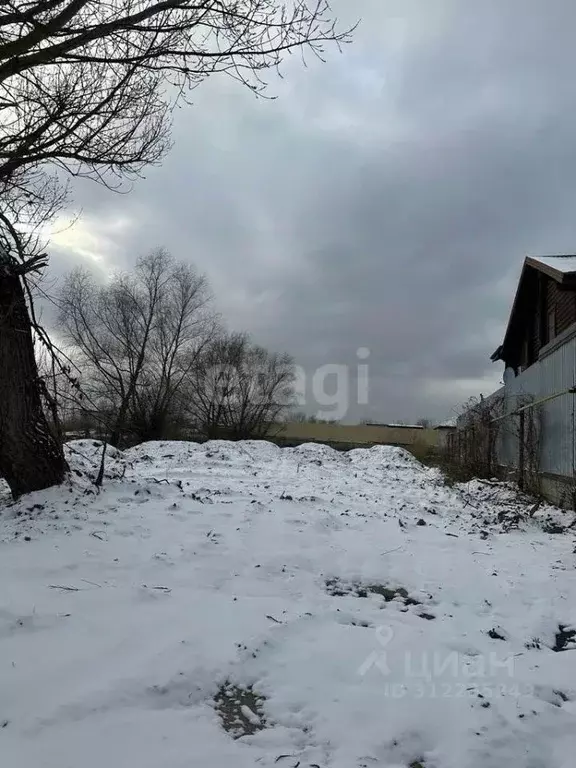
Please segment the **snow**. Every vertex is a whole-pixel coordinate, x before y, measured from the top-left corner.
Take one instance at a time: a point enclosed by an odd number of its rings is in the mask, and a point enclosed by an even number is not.
[[[572,628],[576,623],[573,515],[520,498],[512,486],[476,481],[453,489],[401,448],[381,446],[342,453],[318,444],[282,449],[266,442],[150,443],[122,452],[110,448],[104,485],[98,494],[89,477],[97,475],[102,447],[95,441],[73,441],[67,448],[73,478],[64,486],[0,505],[0,751],[3,765],[25,768],[129,768],[250,767],[389,768],[571,768],[576,747],[576,669]],[[238,733],[225,730],[221,696],[228,697]],[[562,533],[546,533],[553,522]],[[562,639],[564,652],[551,650]],[[241,735],[243,722],[253,727]]]
[[[557,256],[538,256],[532,257],[534,261],[537,261],[558,271],[564,273],[569,273],[576,272],[576,256],[572,255],[567,255],[565,256],[559,255]]]
[[[252,710],[246,705],[242,705],[241,710],[242,714],[253,724],[259,725],[261,722],[261,718]]]
[[[449,419],[436,425],[435,429],[447,429],[456,428],[457,424],[457,419],[455,418],[451,418]]]

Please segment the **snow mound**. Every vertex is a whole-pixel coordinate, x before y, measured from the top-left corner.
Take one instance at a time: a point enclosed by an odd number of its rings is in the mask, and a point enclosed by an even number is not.
[[[247,451],[252,458],[264,461],[271,461],[278,460],[282,453],[282,449],[272,442],[264,440],[244,440],[239,443],[245,451]]]
[[[131,460],[144,462],[169,463],[176,465],[188,463],[192,457],[197,455],[201,452],[201,447],[198,443],[185,441],[148,441],[130,448],[125,451],[125,456]]]
[[[132,461],[148,466],[148,471],[161,470],[189,469],[227,465],[239,468],[247,467],[255,462],[262,463],[276,462],[280,460],[283,451],[277,446],[267,441],[251,440],[241,441],[210,440],[202,443],[179,441],[149,441],[133,447],[125,451],[125,456]]]
[[[284,449],[291,456],[298,462],[309,462],[317,464],[320,462],[323,464],[345,464],[350,463],[346,452],[338,451],[331,447],[323,444],[315,443],[304,443],[297,447]]]
[[[65,455],[73,478],[87,477],[92,482],[97,478],[101,464],[104,446],[103,441],[88,439],[80,439],[67,442],[64,447]],[[106,444],[104,478],[109,480],[118,479],[125,475],[128,464],[127,458],[123,452],[111,445]]]
[[[251,459],[251,455],[243,445],[242,441],[235,442],[223,440],[210,440],[200,446],[205,454],[206,458],[210,459],[214,459],[228,463],[243,463]]]
[[[123,452],[110,449],[109,469],[119,468],[97,489],[87,478],[99,469],[102,443],[76,440],[65,448],[71,464],[83,478],[0,507],[0,750],[5,765],[26,768],[125,766],[129,768],[182,768],[195,764],[217,768],[377,768],[569,768],[576,752],[576,577],[573,530],[556,537],[531,524],[513,529],[478,527],[514,504],[508,490],[480,483],[451,488],[401,449],[381,447],[342,454],[316,444],[281,450],[264,442],[150,443]]]
[[[424,469],[423,465],[407,450],[397,446],[379,445],[368,448],[360,448],[351,450],[348,454],[352,463],[359,467],[393,469]]]

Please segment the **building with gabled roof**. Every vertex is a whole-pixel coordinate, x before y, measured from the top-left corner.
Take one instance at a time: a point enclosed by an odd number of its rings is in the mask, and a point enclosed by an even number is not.
[[[558,256],[526,257],[522,270],[513,304],[503,342],[491,356],[492,361],[502,360],[507,368],[513,370],[516,375],[530,367],[543,356],[576,335],[576,255]]]

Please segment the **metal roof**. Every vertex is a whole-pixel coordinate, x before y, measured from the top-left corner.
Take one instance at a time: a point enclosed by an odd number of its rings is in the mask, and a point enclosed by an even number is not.
[[[534,266],[540,266],[553,277],[562,276],[568,274],[576,274],[576,255],[557,255],[555,256],[534,256],[528,257],[527,261]],[[557,273],[557,275],[551,273]]]

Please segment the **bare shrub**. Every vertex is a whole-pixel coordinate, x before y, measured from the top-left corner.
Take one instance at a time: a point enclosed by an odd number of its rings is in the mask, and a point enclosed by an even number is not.
[[[246,334],[233,333],[224,335],[210,343],[199,358],[197,365],[191,373],[186,391],[186,410],[189,419],[199,433],[211,438],[241,439],[263,437],[269,434],[272,426],[278,422],[284,412],[292,406],[294,398],[294,365],[291,356],[272,353],[261,347],[252,344]]]

